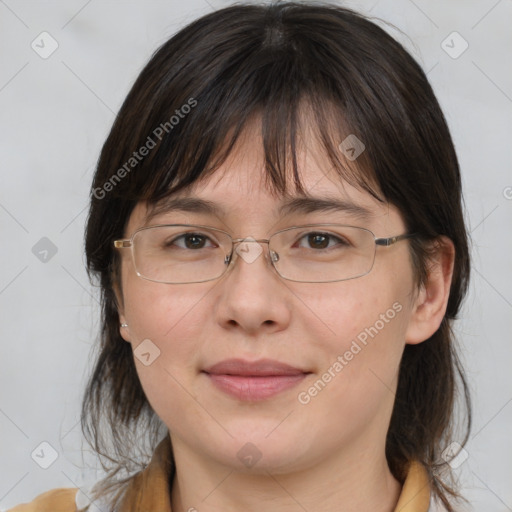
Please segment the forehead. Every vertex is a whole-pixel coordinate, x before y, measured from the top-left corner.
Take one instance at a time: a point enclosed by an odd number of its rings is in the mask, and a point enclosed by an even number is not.
[[[265,173],[262,169],[248,172],[246,167],[242,166],[238,169],[231,169],[223,174],[215,175],[210,180],[197,182],[192,186],[168,197],[154,205],[147,207],[146,221],[166,212],[178,211],[220,217],[226,217],[230,215],[241,215],[255,209],[270,211],[277,217],[318,212],[343,212],[353,218],[367,220],[377,215],[383,208],[387,210],[389,206],[384,206],[367,193],[358,190],[331,173],[331,176],[308,169],[305,177],[301,176],[301,180],[305,186],[305,193],[288,191],[284,194],[276,194],[264,182]]]

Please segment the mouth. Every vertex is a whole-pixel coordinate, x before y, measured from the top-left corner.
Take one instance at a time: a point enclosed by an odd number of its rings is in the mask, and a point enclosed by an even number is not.
[[[202,371],[217,389],[241,401],[260,401],[270,398],[295,386],[303,380],[311,372],[278,361],[266,359],[253,362],[237,359],[229,359],[216,364]]]

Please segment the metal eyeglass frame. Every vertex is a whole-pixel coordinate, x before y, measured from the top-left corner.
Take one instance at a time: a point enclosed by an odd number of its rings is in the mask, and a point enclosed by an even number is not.
[[[153,282],[165,284],[193,284],[211,281],[218,279],[224,275],[229,268],[235,248],[235,244],[243,242],[247,242],[264,243],[269,244],[271,238],[280,233],[293,229],[315,227],[326,227],[331,226],[346,227],[358,229],[368,232],[372,235],[376,246],[388,247],[402,240],[412,238],[416,235],[413,233],[406,233],[389,237],[376,237],[374,233],[370,230],[362,227],[343,224],[327,223],[320,223],[318,224],[308,224],[289,227],[278,231],[274,233],[267,239],[252,239],[252,237],[242,238],[234,238],[227,232],[223,230],[209,226],[196,224],[161,224],[142,227],[138,229],[132,234],[131,238],[125,239],[118,239],[113,242],[114,247],[118,249],[130,248],[132,259],[136,273],[141,278]],[[156,280],[148,278],[139,273],[135,260],[133,240],[137,233],[145,230],[162,227],[178,227],[178,226],[207,229],[225,234],[231,241],[231,250],[224,260],[226,266],[224,271],[216,277],[199,281],[189,281],[176,283]],[[366,273],[352,277],[327,281],[306,281],[291,279],[283,276],[275,266],[275,262],[279,260],[279,255],[273,251],[271,253],[269,246],[270,259],[275,272],[283,279],[295,282],[312,283],[317,283],[340,282],[361,277],[370,273],[374,265],[376,253],[374,255],[372,265]]]

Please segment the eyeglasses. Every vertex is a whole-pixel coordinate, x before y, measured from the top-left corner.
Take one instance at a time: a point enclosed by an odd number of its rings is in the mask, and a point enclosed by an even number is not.
[[[138,229],[130,239],[114,240],[114,247],[119,249],[130,248],[134,267],[138,276],[149,281],[171,284],[199,283],[218,279],[228,270],[233,259],[234,252],[248,263],[255,261],[263,251],[261,244],[267,244],[272,265],[279,276],[290,281],[315,283],[334,282],[357,278],[368,274],[373,267],[377,246],[387,247],[415,235],[403,234],[387,238],[378,238],[368,229],[353,226],[334,224],[313,224],[290,227],[276,232],[268,239],[238,238],[234,239],[225,231],[212,227],[199,225],[173,224],[151,226]]]

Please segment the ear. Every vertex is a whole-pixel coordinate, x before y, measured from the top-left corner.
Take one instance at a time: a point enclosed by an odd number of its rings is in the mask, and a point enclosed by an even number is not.
[[[127,324],[126,318],[124,314],[124,303],[122,290],[120,286],[119,281],[114,274],[112,277],[112,286],[114,293],[119,316],[119,331],[122,338],[127,342],[131,342],[131,335],[128,327],[121,327],[121,324]]]
[[[430,338],[438,329],[444,317],[447,306],[452,278],[455,254],[455,249],[453,243],[449,238],[442,236],[436,242],[433,254],[428,264],[426,283],[420,289],[412,307],[411,314],[405,337],[406,343],[411,344],[418,344]]]

